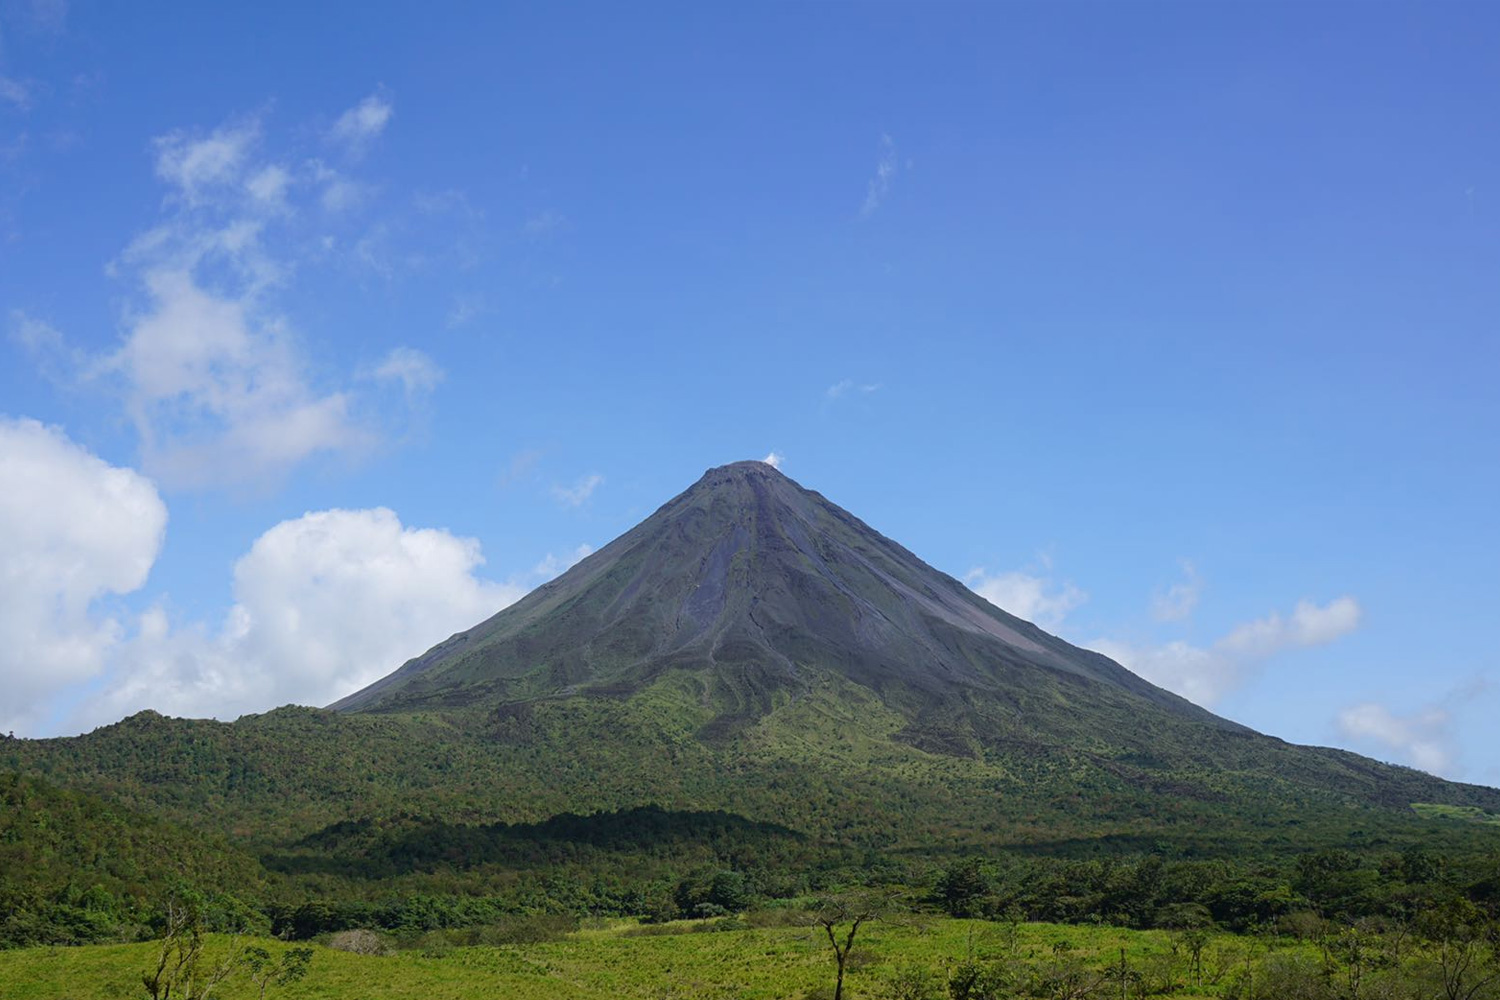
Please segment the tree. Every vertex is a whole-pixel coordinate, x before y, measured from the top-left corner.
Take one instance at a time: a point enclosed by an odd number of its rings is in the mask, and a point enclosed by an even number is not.
[[[1138,986],[1142,978],[1140,974],[1130,967],[1127,958],[1126,949],[1122,947],[1119,951],[1119,963],[1113,963],[1105,970],[1105,979],[1118,985],[1120,1000],[1129,1000],[1132,992],[1132,986]],[[1137,995],[1141,992],[1137,989]]]
[[[821,902],[814,914],[814,924],[824,929],[835,955],[837,969],[833,1000],[842,1000],[842,993],[849,955],[852,949],[859,927],[864,923],[877,917],[881,908],[875,900],[862,896],[827,899]],[[847,925],[846,931],[839,929]]]
[[[1457,924],[1450,926],[1440,939],[1436,958],[1437,970],[1444,1000],[1475,1000],[1479,997],[1491,995],[1489,991],[1500,982],[1500,955],[1497,951],[1494,934],[1496,929],[1472,925]]]
[[[1325,935],[1321,943],[1325,969],[1325,979],[1343,997],[1353,1000],[1359,1000],[1365,991],[1365,983],[1371,972],[1383,962],[1384,958],[1378,933],[1371,921],[1362,918],[1338,932]]]
[[[142,983],[151,1000],[208,1000],[211,994],[238,966],[240,953],[232,948],[229,954],[215,963],[206,963],[203,955],[204,935],[201,898],[194,895],[181,895],[167,901],[165,931],[155,967],[142,973]]]
[[[942,873],[936,886],[936,891],[950,915],[957,917],[978,917],[984,897],[991,891],[990,881],[979,858],[969,857],[955,862]]]
[[[1032,991],[1051,1000],[1084,1000],[1102,991],[1106,984],[1106,974],[1090,968],[1071,954],[1071,945],[1066,941],[1059,941],[1053,945],[1051,962],[1043,969],[1039,970],[1032,984]]]
[[[290,949],[281,954],[280,962],[273,962],[271,954],[264,948],[255,946],[245,949],[242,961],[253,984],[257,986],[259,1000],[264,1000],[269,986],[285,986],[301,980],[306,974],[313,955],[313,948],[303,947]]]

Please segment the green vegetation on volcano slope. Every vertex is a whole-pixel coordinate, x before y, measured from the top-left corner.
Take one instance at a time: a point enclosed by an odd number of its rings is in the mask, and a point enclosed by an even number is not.
[[[1500,791],[1448,782],[1337,751],[1294,747],[1241,731],[1209,730],[1164,715],[1139,720],[1122,704],[1116,730],[1132,732],[1128,745],[1095,731],[1048,742],[1011,724],[1003,737],[954,722],[939,753],[936,736],[915,747],[907,720],[867,690],[833,675],[809,676],[800,692],[778,692],[768,714],[725,739],[703,739],[699,731],[725,708],[712,681],[689,671],[665,674],[629,698],[572,696],[502,707],[413,714],[342,714],[292,707],[227,723],[170,719],[148,712],[70,740],[0,740],[0,769],[32,774],[171,821],[228,835],[239,843],[282,848],[335,822],[419,814],[453,824],[540,822],[550,816],[653,805],[672,810],[723,811],[792,828],[816,840],[869,849],[926,852],[1113,838],[1144,846],[1161,839],[1203,853],[1338,844],[1356,830],[1374,837],[1412,837],[1432,827],[1411,813],[1412,801],[1500,811]]]
[[[0,773],[0,946],[37,942],[72,943],[119,938],[151,920],[159,908],[161,895],[173,884],[186,883],[212,890],[237,892],[253,899],[265,890],[264,873],[256,861],[218,837],[191,830],[103,802],[96,797],[54,788],[38,780]]]
[[[142,817],[140,829],[198,830],[151,871],[105,891],[143,898],[125,886],[165,881],[220,837],[261,861],[231,881],[233,894],[281,928],[461,926],[523,912],[671,916],[698,912],[692,885],[721,871],[737,872],[763,900],[822,890],[862,870],[884,884],[924,886],[954,857],[1095,859],[1110,870],[1035,868],[1027,878],[1052,877],[1066,908],[1021,903],[1031,915],[1070,920],[1120,919],[1110,903],[1123,865],[1151,855],[1177,864],[1210,859],[1180,902],[1217,908],[1226,922],[1241,919],[1228,884],[1258,864],[1271,867],[1251,881],[1290,908],[1299,898],[1289,870],[1297,855],[1332,847],[1352,851],[1364,880],[1387,857],[1421,845],[1464,866],[1500,847],[1500,826],[1421,817],[1410,802],[1492,812],[1496,793],[1330,751],[1296,748],[1236,731],[1198,729],[1157,714],[1142,721],[1128,746],[1073,732],[1066,744],[946,728],[960,743],[938,753],[936,742],[891,738],[910,724],[871,692],[834,675],[807,675],[799,692],[778,692],[764,718],[707,740],[701,730],[731,703],[707,678],[670,671],[629,697],[573,696],[517,705],[413,714],[343,714],[291,707],[229,724],[139,715],[72,740],[0,740],[0,766],[91,797],[89,808]],[[11,892],[40,929],[6,937],[6,943],[126,937],[151,914],[127,907],[83,934],[69,915],[98,880],[101,852],[59,855],[51,867],[9,866]],[[207,889],[226,883],[205,864],[190,863]],[[1360,912],[1381,913],[1376,893]],[[1466,873],[1461,889],[1485,880]]]
[[[300,940],[332,932],[368,927],[399,934],[480,927],[531,915],[643,917],[658,920],[733,913],[853,886],[892,890],[958,916],[1000,916],[1150,928],[1171,927],[1186,914],[1231,929],[1263,928],[1304,913],[1350,920],[1402,921],[1419,913],[1500,911],[1500,844],[1486,825],[1414,821],[1398,835],[1349,834],[1343,847],[1300,853],[1274,851],[1204,858],[1161,841],[1144,848],[1129,838],[1087,839],[945,858],[927,853],[881,853],[822,842],[777,825],[722,813],[643,808],[583,816],[567,814],[538,823],[466,825],[413,816],[339,822],[261,857],[265,872],[222,843],[28,780],[15,779],[0,848],[8,905],[0,945],[134,939],[161,923],[161,894],[180,885],[205,889],[222,927],[239,920]]]

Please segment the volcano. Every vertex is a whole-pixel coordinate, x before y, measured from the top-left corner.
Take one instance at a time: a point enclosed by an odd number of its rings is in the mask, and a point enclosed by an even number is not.
[[[1419,824],[1413,805],[1460,806],[1463,814],[1500,814],[1500,793],[1330,748],[1296,746],[1218,716],[991,604],[842,508],[759,461],[713,468],[635,527],[524,598],[324,710],[288,707],[228,724],[141,714],[79,738],[0,744],[0,764],[211,828],[232,828],[263,839],[293,838],[348,818],[417,813],[481,822],[537,822],[558,814],[655,807],[725,811],[841,843],[921,852],[976,845],[1184,841],[1203,852],[1232,851],[1231,839],[1268,845],[1341,843]]]
[[[627,533],[487,621],[452,637],[381,680],[331,706],[340,712],[397,714],[487,707],[498,719],[531,718],[550,704],[605,699],[631,704],[648,701],[653,690],[687,686],[696,711],[695,740],[712,746],[741,741],[740,751],[787,745],[786,724],[802,726],[801,743],[827,738],[807,727],[856,727],[874,744],[900,744],[935,756],[967,758],[1052,783],[1056,769],[1097,771],[1102,782],[1201,798],[1281,788],[1284,803],[1343,795],[1400,809],[1460,786],[1332,749],[1296,747],[1225,719],[1147,681],[1102,654],[1073,645],[994,605],[816,492],[804,488],[765,462],[745,461],[714,468]],[[792,724],[792,707],[806,700],[821,706]],[[1476,797],[1500,806],[1500,793],[1475,788]]]
[[[1074,731],[1099,711],[1127,709],[1228,731],[1244,729],[1138,677],[1100,653],[1076,647],[999,608],[817,493],[804,488],[765,462],[744,461],[713,469],[633,529],[510,607],[331,706],[335,710],[393,712],[574,696],[629,697],[669,672],[698,677],[720,711],[701,734],[720,738],[769,714],[780,696],[796,697],[830,674],[865,690],[910,722],[896,738],[958,745],[1002,733],[1044,735],[1050,723]]]

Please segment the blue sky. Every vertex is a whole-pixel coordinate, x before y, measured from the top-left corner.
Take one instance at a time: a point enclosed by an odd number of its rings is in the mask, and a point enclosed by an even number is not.
[[[487,614],[626,529],[715,464],[762,456],[1006,607],[1255,728],[1295,741],[1338,745],[1470,780],[1500,784],[1500,664],[1494,651],[1500,283],[1499,9],[1480,4],[597,5],[510,10],[271,4],[144,9],[54,0],[0,0],[0,671],[7,675],[0,725],[27,736],[77,732],[142,708],[227,718],[290,701],[327,703]]]

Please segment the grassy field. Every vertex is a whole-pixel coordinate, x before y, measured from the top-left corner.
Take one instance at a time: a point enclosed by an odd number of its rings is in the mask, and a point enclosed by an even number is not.
[[[480,997],[535,998],[683,998],[766,1000],[829,995],[835,963],[822,930],[792,925],[710,930],[713,924],[687,922],[647,927],[617,920],[544,943],[495,947],[415,947],[380,956],[359,955],[317,946],[308,976],[300,983],[270,990],[267,996],[306,1000],[340,998],[454,1000]],[[907,918],[865,924],[856,942],[844,995],[852,998],[890,996],[893,980],[914,968],[925,970],[944,997],[947,974],[965,959],[1022,961],[1096,969],[1119,961],[1121,948],[1135,974],[1179,987],[1158,997],[1216,995],[1215,980],[1223,980],[1249,956],[1247,941],[1225,935],[1212,937],[1203,955],[1203,987],[1194,986],[1187,953],[1166,932],[1033,924],[1015,926],[952,918]],[[7,1000],[121,1000],[144,996],[139,977],[157,955],[155,943],[35,949],[0,951],[0,998]],[[213,994],[226,1000],[249,1000],[257,992],[242,976]],[[209,955],[223,955],[232,943],[226,938],[212,940]],[[277,941],[259,941],[274,953],[288,946]]]
[[[1444,819],[1500,825],[1500,815],[1493,814],[1474,806],[1447,805],[1434,803],[1414,802],[1411,808],[1421,817],[1431,819]]]

